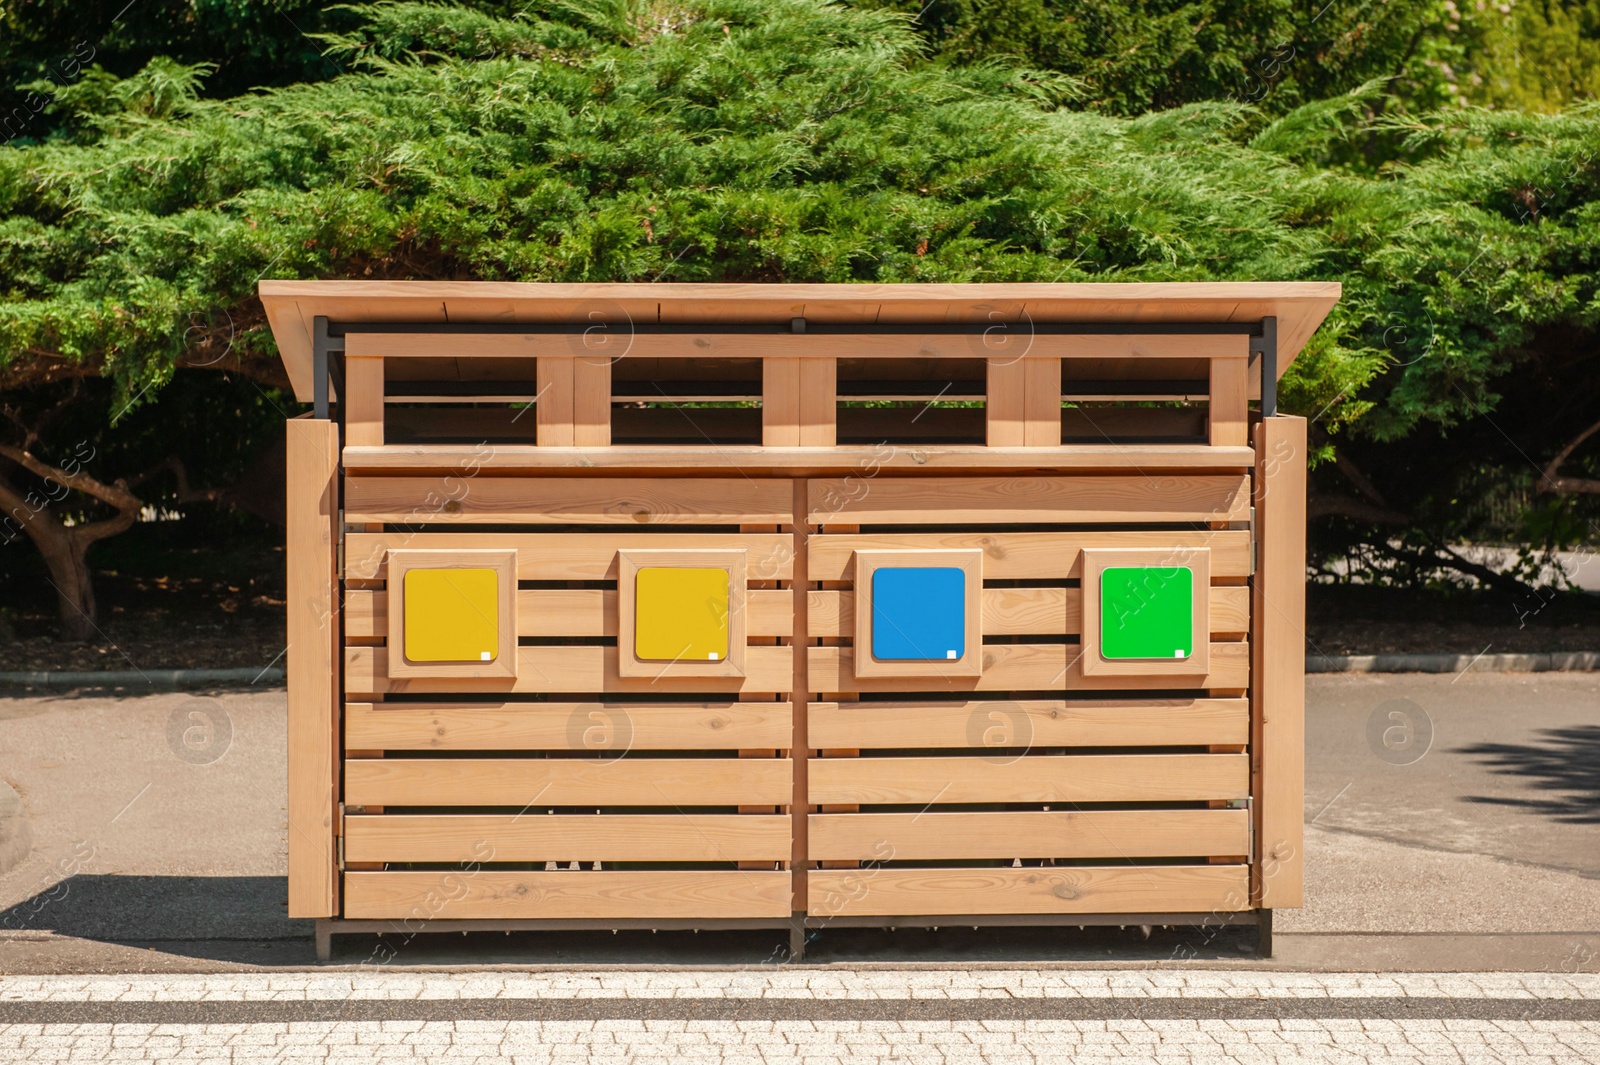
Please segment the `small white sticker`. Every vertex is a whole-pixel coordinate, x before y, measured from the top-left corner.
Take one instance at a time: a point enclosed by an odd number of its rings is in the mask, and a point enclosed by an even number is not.
[[[708,655],[708,659],[714,661],[719,660],[719,654],[716,652],[710,652]]]
[[[1174,658],[1181,658],[1185,657],[1184,651],[1180,649],[1174,651]]]
[[[959,656],[955,650],[947,650],[947,660],[953,660],[958,659]]]
[[[492,652],[488,651],[483,651],[480,655],[480,660],[484,661],[488,661],[492,660]]]

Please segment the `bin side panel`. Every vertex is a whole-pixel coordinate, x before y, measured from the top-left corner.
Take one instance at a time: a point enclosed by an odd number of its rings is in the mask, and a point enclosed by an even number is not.
[[[1304,418],[1279,416],[1263,420],[1254,428],[1257,457],[1255,498],[1259,564],[1253,580],[1254,656],[1252,673],[1253,759],[1256,769],[1256,849],[1252,887],[1262,908],[1293,908],[1303,905],[1304,863],[1304,766],[1305,548],[1307,433]]]
[[[337,462],[339,451],[338,427],[330,421],[300,418],[287,423],[286,566],[287,570],[288,772],[288,910],[290,918],[328,917],[338,913],[335,826],[338,740],[339,626],[336,568],[338,505]]]

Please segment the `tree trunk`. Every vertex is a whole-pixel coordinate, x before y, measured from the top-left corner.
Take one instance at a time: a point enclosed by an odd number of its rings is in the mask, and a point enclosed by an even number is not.
[[[75,535],[75,530],[53,521],[41,521],[35,518],[24,527],[46,563],[51,581],[58,595],[58,610],[61,640],[65,642],[92,642],[99,633],[97,626],[97,610],[90,571],[87,565],[86,554],[91,541],[85,541]]]

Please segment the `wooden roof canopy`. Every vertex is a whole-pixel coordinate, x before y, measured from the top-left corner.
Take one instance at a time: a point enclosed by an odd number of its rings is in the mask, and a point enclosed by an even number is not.
[[[1019,284],[747,284],[613,283],[595,284],[410,281],[269,280],[259,283],[259,293],[297,398],[309,402],[313,396],[313,320],[324,316],[337,330],[367,323],[432,327],[481,325],[500,331],[519,324],[581,327],[596,313],[624,316],[642,330],[672,325],[741,328],[769,325],[784,333],[796,317],[832,332],[870,333],[907,325],[922,325],[929,334],[946,325],[954,335],[1003,321],[1038,325],[1103,323],[1123,332],[1145,323],[1167,332],[1176,324],[1246,324],[1277,317],[1278,374],[1287,368],[1340,297],[1341,285],[1333,282],[1211,282]],[[826,342],[816,344],[816,354],[828,354]]]

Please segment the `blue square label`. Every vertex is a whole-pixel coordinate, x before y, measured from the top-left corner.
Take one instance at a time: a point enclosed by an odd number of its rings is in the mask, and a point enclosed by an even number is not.
[[[966,608],[964,570],[953,567],[882,567],[872,573],[872,657],[881,661],[927,660],[959,660],[965,652]]]

